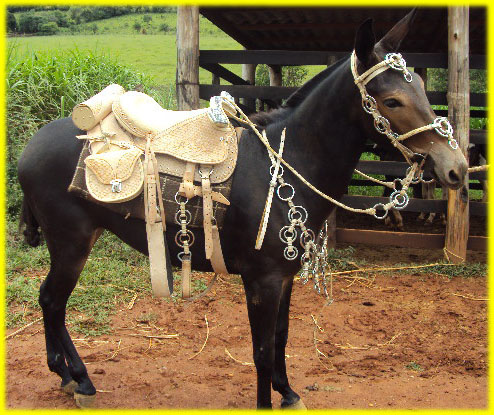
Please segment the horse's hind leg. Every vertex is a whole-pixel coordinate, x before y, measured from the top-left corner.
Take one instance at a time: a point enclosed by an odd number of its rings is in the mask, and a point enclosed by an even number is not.
[[[282,395],[281,408],[302,409],[306,409],[299,395],[292,390],[289,384],[286,371],[285,352],[288,337],[289,323],[289,312],[291,293],[292,291],[293,279],[288,279],[283,283],[275,335],[275,363],[272,378],[273,389]]]
[[[75,286],[93,245],[100,234],[100,230],[86,228],[82,232],[80,228],[77,232],[67,230],[65,234],[45,232],[45,236],[50,254],[51,260],[51,267],[47,277],[41,286],[39,300],[43,313],[48,365],[50,370],[58,374],[62,380],[62,388],[68,393],[74,392],[77,404],[81,406],[89,406],[96,391],[88,375],[84,364],[80,358],[65,326],[65,315],[67,301]]]

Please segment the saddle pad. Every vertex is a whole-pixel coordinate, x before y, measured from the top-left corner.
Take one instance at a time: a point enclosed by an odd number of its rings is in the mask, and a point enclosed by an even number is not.
[[[149,133],[156,133],[164,130],[188,118],[207,112],[207,109],[202,109],[190,111],[175,111],[162,108],[153,98],[146,94],[135,91],[128,91],[113,102],[112,109],[115,115],[124,128],[137,137],[144,138]]]
[[[86,182],[86,166],[84,161],[90,154],[88,142],[85,142],[80,155],[78,164],[73,178],[67,190],[82,198],[96,203],[127,218],[145,219],[144,212],[143,192],[133,199],[120,203],[110,203],[97,200],[88,190]],[[160,173],[160,181],[164,204],[166,220],[167,223],[173,223],[178,206],[175,200],[175,195],[179,188],[182,179]],[[201,197],[196,197],[187,202],[187,209],[192,213],[192,219],[188,227],[195,228],[202,228],[203,224],[202,201]],[[227,206],[213,201],[213,212],[219,229],[222,228],[227,209]],[[232,181],[231,175],[228,180],[212,186],[212,190],[220,193],[229,199]]]
[[[119,150],[91,155],[85,158],[84,163],[86,164],[85,175],[88,192],[98,201],[110,203],[117,203],[129,200],[135,197],[142,191],[144,182],[144,175],[142,162],[140,159],[142,153],[141,149],[136,148]]]

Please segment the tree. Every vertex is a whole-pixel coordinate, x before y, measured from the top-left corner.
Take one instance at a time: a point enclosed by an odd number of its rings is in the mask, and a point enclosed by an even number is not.
[[[16,18],[14,14],[9,11],[8,13],[7,20],[7,28],[8,32],[16,32],[18,31],[18,27]]]
[[[39,32],[44,35],[53,35],[57,33],[58,31],[58,24],[57,26],[56,22],[48,22],[46,23],[42,23],[39,28]]]

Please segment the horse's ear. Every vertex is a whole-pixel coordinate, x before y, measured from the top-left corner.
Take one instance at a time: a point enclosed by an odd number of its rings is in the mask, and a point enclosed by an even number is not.
[[[375,44],[375,36],[373,28],[373,19],[367,19],[358,29],[356,34],[355,43],[355,47],[354,47],[358,60],[365,65],[368,66],[370,65],[373,52]]]
[[[410,28],[416,15],[417,9],[415,8],[403,18],[381,39],[376,46],[377,47],[381,48],[385,51],[391,52],[395,52],[398,50],[401,43],[409,31]]]

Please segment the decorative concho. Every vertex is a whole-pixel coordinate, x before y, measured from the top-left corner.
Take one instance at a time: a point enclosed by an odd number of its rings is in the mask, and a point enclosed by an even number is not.
[[[385,61],[390,68],[403,72],[404,78],[408,83],[412,82],[412,76],[410,72],[408,70],[406,66],[406,63],[404,59],[401,54],[397,53],[390,53],[385,56]]]
[[[444,137],[449,138],[453,136],[453,129],[449,121],[446,117],[437,117],[433,122],[434,128],[437,133]]]

